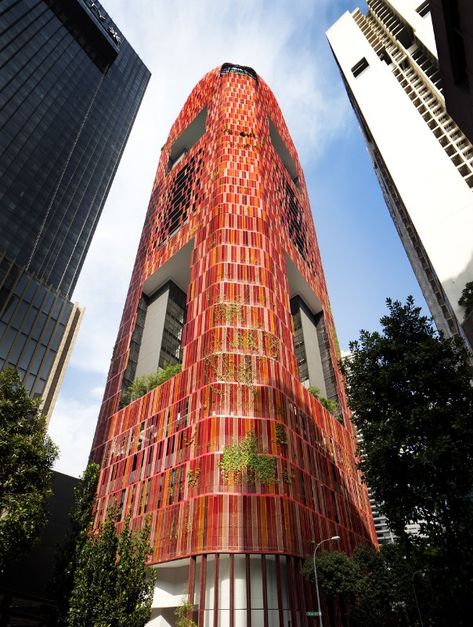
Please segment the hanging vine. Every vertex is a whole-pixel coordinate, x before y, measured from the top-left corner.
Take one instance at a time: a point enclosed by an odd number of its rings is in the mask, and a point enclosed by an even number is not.
[[[243,439],[224,449],[220,466],[223,477],[227,480],[231,479],[250,482],[258,482],[266,484],[274,483],[276,479],[276,460],[274,456],[263,453],[258,454],[258,444],[256,436],[254,432],[250,430]]]

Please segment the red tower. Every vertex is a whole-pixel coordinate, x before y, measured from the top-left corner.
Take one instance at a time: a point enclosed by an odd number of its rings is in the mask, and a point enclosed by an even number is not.
[[[199,626],[313,626],[305,612],[315,609],[314,590],[301,578],[301,560],[312,554],[313,542],[339,534],[341,548],[350,552],[358,543],[375,541],[368,496],[355,467],[355,442],[337,362],[336,337],[303,174],[294,147],[273,93],[251,68],[227,64],[208,73],[193,90],[163,147],[111,366],[93,448],[93,457],[101,463],[98,518],[104,517],[108,503],[119,501],[123,518],[129,512],[136,527],[150,516],[154,551],[151,561],[160,570],[151,625],[174,625],[173,610],[183,597],[193,603]],[[172,363],[182,363],[182,372],[159,386],[131,401],[125,390],[133,383]],[[320,402],[308,390],[309,385],[319,388]]]

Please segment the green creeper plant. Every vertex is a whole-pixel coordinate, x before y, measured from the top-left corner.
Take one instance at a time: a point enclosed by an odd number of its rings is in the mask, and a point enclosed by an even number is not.
[[[258,446],[256,437],[254,432],[250,430],[241,441],[235,443],[229,447],[225,447],[220,465],[223,476],[227,479],[234,477],[241,479],[245,478],[250,482],[258,482],[266,484],[274,483],[276,479],[276,461],[273,455],[258,454]]]
[[[199,480],[201,472],[200,468],[196,468],[198,469],[188,471],[187,476],[188,484],[191,488],[196,486]]]
[[[27,550],[37,537],[46,520],[46,502],[51,493],[52,466],[57,454],[57,448],[46,433],[46,419],[40,410],[40,399],[32,399],[23,385],[16,370],[8,369],[0,372],[0,564],[1,574],[9,563]]]
[[[281,446],[283,446],[287,445],[288,438],[287,437],[287,430],[285,426],[279,423],[277,423],[275,427],[276,439],[276,443]]]

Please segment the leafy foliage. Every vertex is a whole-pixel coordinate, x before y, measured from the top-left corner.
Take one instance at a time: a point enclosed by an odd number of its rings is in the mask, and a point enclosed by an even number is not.
[[[128,517],[121,532],[117,533],[115,528],[116,510],[111,510],[107,519],[98,533],[92,534],[87,538],[78,557],[67,623],[68,627],[143,627],[150,618],[155,576],[154,570],[146,567],[146,561],[152,551],[149,542],[149,526],[137,533],[130,530],[130,521]]]
[[[399,550],[393,546],[382,547],[381,551],[375,550],[371,545],[357,547],[351,557],[337,551],[321,553],[316,559],[316,564],[320,589],[326,594],[333,615],[333,601],[337,601],[345,617],[350,617],[349,624],[354,627],[378,627],[382,625],[405,625],[406,612],[415,618],[416,610],[413,604],[411,585],[412,572],[403,560],[399,561]],[[313,559],[307,559],[303,568],[303,573],[306,578],[314,580]]]
[[[309,386],[308,389],[309,393],[313,396],[331,413],[335,415],[338,410],[338,406],[336,401],[321,396],[319,387],[313,386]]]
[[[363,435],[361,468],[397,535],[402,535],[407,522],[416,521],[421,525],[421,533],[434,540],[436,535],[442,535],[456,523],[452,518],[453,510],[459,514],[471,510],[471,501],[467,498],[473,488],[473,390],[471,386],[473,371],[467,354],[460,341],[443,339],[435,332],[429,319],[420,315],[420,308],[415,307],[413,299],[409,296],[406,305],[388,300],[389,314],[381,319],[383,333],[362,331],[359,341],[351,343],[352,357],[344,365],[351,408],[354,412],[354,422]]]
[[[343,595],[348,597],[353,600],[358,590],[358,581],[359,573],[355,563],[345,553],[338,551],[322,551],[316,558],[316,564],[319,586],[324,591],[327,596],[332,597]],[[303,570],[303,574],[313,582],[314,578],[313,560],[309,559],[304,563]]]
[[[195,487],[199,481],[201,472],[200,468],[197,468],[193,470],[192,469],[188,471],[187,475],[187,479],[189,487]]]
[[[465,308],[465,318],[467,318],[473,310],[473,281],[469,281],[471,282],[467,282],[462,292],[462,294],[458,302],[459,305]]]
[[[88,539],[88,535],[93,520],[93,516],[96,499],[96,492],[99,474],[99,466],[95,464],[89,464],[86,469],[82,478],[75,490],[74,504],[69,517],[70,525],[68,535],[63,545],[57,553],[55,573],[51,588],[56,602],[58,611],[57,624],[62,626],[66,624],[71,594],[74,582],[74,577],[80,555]]]
[[[22,383],[16,370],[8,369],[0,372],[0,564],[0,574],[4,570],[8,563],[25,551],[37,537],[46,520],[45,505],[51,493],[52,466],[57,454],[57,449],[46,433],[46,419],[39,410],[40,399],[31,399]]]
[[[245,438],[229,447],[225,447],[220,465],[222,473],[225,478],[238,477],[239,479],[246,478],[247,481],[252,482],[256,481],[265,484],[274,483],[276,476],[276,469],[274,456],[259,454],[257,440],[254,432],[251,431],[246,434]]]
[[[158,369],[156,372],[148,375],[143,375],[136,378],[123,394],[122,399],[122,404],[126,405],[139,398],[177,374],[181,371],[183,365],[179,364],[170,364],[163,368]]]
[[[277,423],[275,427],[276,439],[276,443],[281,446],[286,446],[288,441],[287,430],[285,426],[279,423]]]
[[[176,617],[176,627],[197,627],[197,624],[190,617],[193,611],[193,607],[191,603],[187,601],[183,601],[176,609],[174,613]]]
[[[393,531],[399,536],[401,549],[407,561],[415,561],[425,575],[423,586],[429,587],[435,610],[431,615],[432,625],[468,624],[472,612],[471,585],[473,578],[473,427],[473,370],[468,353],[459,339],[445,339],[435,331],[430,320],[421,314],[410,296],[404,305],[397,301],[387,300],[389,313],[381,319],[382,332],[361,331],[359,340],[351,344],[352,357],[344,363],[350,404],[354,412],[354,422],[363,435],[361,468]],[[407,536],[405,529],[410,521],[419,523],[420,534]],[[448,589],[443,583],[448,580]]]

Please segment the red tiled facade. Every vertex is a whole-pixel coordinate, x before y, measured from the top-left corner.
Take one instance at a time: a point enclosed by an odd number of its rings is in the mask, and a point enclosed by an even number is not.
[[[304,177],[291,139],[273,94],[261,79],[233,71],[221,75],[219,68],[208,73],[193,90],[171,130],[162,152],[110,369],[92,454],[101,464],[98,517],[103,517],[112,498],[122,503],[123,518],[128,512],[137,528],[147,516],[151,521],[153,553],[152,564],[190,557],[190,589],[193,595],[196,556],[214,554],[287,556],[287,569],[299,573],[298,562],[312,553],[314,540],[340,535],[340,548],[349,552],[358,544],[375,539],[368,497],[355,466],[355,442],[342,380],[338,370],[334,327]],[[129,405],[119,409],[124,374],[144,282],[190,241],[193,247],[184,334],[182,372]],[[341,417],[336,420],[301,384],[294,351],[287,271],[288,257],[323,307]],[[268,485],[240,476],[224,477],[220,466],[223,450],[254,432],[260,452],[275,458],[276,478]],[[173,169],[167,168],[172,144],[205,106],[207,110],[205,133]],[[181,201],[188,205],[178,229],[169,235],[169,215],[173,184],[181,169],[191,163],[193,175],[184,181]],[[297,183],[292,180],[270,138],[270,118],[297,167]],[[313,607],[310,591],[303,601],[291,597],[290,606]]]

